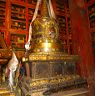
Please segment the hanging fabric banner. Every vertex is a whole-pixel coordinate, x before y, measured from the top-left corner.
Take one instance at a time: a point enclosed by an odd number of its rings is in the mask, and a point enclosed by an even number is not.
[[[25,45],[26,50],[29,50],[30,48],[30,42],[32,34],[32,22],[36,19],[38,12],[39,6],[41,2],[41,0],[38,0],[37,3],[35,11],[32,19],[29,27],[29,34],[28,41]]]
[[[14,84],[14,78],[15,72],[18,66],[18,62],[19,63],[17,58],[14,52],[13,51],[12,57],[8,64],[8,67],[10,72],[9,73],[9,85],[12,91],[12,88]]]
[[[48,8],[49,16],[52,18],[56,18],[53,8],[51,1],[52,0],[49,0]]]

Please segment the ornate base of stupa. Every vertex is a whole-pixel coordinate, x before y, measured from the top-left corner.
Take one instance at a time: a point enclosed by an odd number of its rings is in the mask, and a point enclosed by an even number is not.
[[[87,88],[87,84],[85,80],[84,80],[80,77],[77,75],[65,75],[63,76],[58,76],[50,78],[43,78],[36,80],[38,79],[33,79],[32,81],[32,78],[23,77],[23,78],[20,83],[20,87],[22,92],[22,96],[64,96],[62,95],[54,95],[57,94],[66,94],[64,93],[68,94],[66,93],[70,94],[71,93],[67,93],[71,90],[76,90],[78,89],[78,91],[75,91],[77,92],[73,91],[74,92],[76,92],[72,94],[78,94],[78,95],[79,96],[82,96],[80,95],[79,94],[84,94],[88,92],[89,91],[85,88]],[[69,95],[72,96],[73,96],[73,95]],[[77,96],[77,95],[74,95],[75,96]],[[66,96],[68,96],[67,94]]]
[[[70,55],[64,54],[61,52],[57,52],[55,53],[43,53],[45,54],[37,53],[32,53],[30,54],[28,60],[29,60],[27,63],[27,57],[26,59],[26,63],[24,64],[28,63],[30,70],[30,78],[24,77],[22,79],[19,85],[21,89],[22,93],[22,96],[28,96],[26,95],[33,96],[53,96],[53,94],[57,94],[59,92],[63,92],[62,94],[67,91],[71,90],[75,90],[77,88],[83,88],[87,87],[87,83],[86,80],[85,80],[78,75],[76,73],[76,59],[77,61],[79,57],[76,55]],[[57,96],[59,95],[54,95]],[[27,71],[27,68],[26,69]]]
[[[62,90],[62,89],[58,91],[56,90],[47,94],[44,94],[44,92],[48,89],[46,88],[37,90],[33,92],[31,91],[33,90],[27,91],[27,87],[25,88],[26,85],[25,85],[21,88],[22,92],[22,95],[20,96],[88,96],[89,91],[88,90],[86,87],[73,87],[67,90]],[[30,89],[31,89],[31,88],[30,87]]]

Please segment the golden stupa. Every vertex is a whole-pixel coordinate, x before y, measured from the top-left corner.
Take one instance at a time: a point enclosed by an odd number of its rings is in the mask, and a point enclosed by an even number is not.
[[[30,74],[30,77],[27,78],[27,76],[23,77],[23,78],[20,84],[23,96],[51,96],[53,95],[49,95],[61,90],[69,90],[70,88],[74,88],[77,86],[81,85],[81,87],[84,87],[86,83],[86,81],[82,79],[79,75],[76,74],[76,66],[75,62],[80,59],[78,55],[69,55],[65,53],[60,40],[59,37],[59,30],[57,20],[56,22],[55,18],[49,16],[48,8],[49,0],[42,0],[42,12],[40,17],[35,19],[32,24],[32,32],[31,49],[28,51],[32,53],[27,53],[27,56],[25,57],[23,62],[28,66],[28,69],[26,68],[26,72],[27,71],[27,69]]]

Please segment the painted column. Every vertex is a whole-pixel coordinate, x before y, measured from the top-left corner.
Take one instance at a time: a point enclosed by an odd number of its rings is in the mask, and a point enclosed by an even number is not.
[[[69,0],[69,5],[70,9],[71,21],[72,33],[73,37],[72,35],[73,43],[74,53],[80,55],[81,57],[81,62],[80,60],[81,64],[80,62],[81,66],[80,64],[81,73],[83,76],[84,77],[92,76],[90,75],[93,74],[95,66],[94,61],[94,59],[92,51],[91,37],[90,36],[91,34],[89,30],[90,30],[88,22],[87,11],[86,13],[85,5],[83,1],[84,0]]]

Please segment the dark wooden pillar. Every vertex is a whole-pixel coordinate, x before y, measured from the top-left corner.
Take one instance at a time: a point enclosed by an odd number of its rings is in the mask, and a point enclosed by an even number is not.
[[[71,17],[71,21],[72,25],[71,23],[72,28],[73,46],[74,53],[80,55],[81,57],[81,67],[80,65],[81,69],[81,73],[84,77],[88,77],[89,75],[93,74],[93,71],[95,67],[94,63],[94,59],[92,51],[91,39],[90,34],[91,36],[89,29],[88,19],[84,4],[83,0],[69,0],[70,13]]]
[[[94,72],[95,68],[94,59],[92,49],[91,38],[90,34],[91,35],[89,27],[88,19],[87,14],[83,0],[69,0],[69,4],[70,10],[71,19],[72,25],[71,23],[72,29],[73,45],[74,53],[80,55],[81,59],[80,65],[81,73],[82,76],[87,78],[89,86],[91,91],[90,96],[94,96],[95,94],[94,89],[95,91],[94,87],[95,89],[95,70]]]

